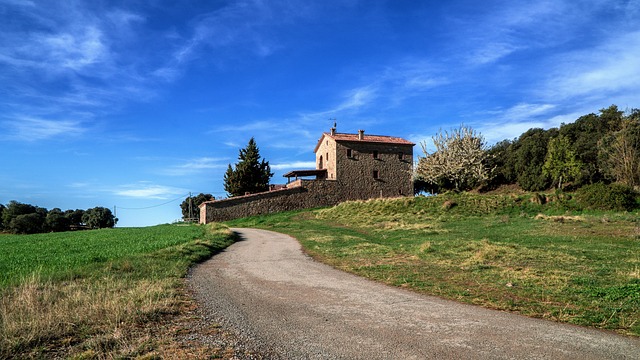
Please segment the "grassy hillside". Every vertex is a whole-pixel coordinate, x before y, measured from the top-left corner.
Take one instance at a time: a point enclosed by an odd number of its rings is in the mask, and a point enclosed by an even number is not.
[[[88,231],[30,235],[4,235],[0,237],[0,358],[50,358],[54,357],[103,358],[147,356],[151,358],[160,354],[178,359],[193,354],[193,348],[186,352],[174,340],[174,329],[164,323],[167,319],[182,313],[191,306],[183,291],[181,279],[191,265],[208,257],[232,243],[234,239],[229,230],[221,226],[189,226],[164,225],[147,228],[125,228]]]
[[[573,208],[570,200],[533,194],[519,195],[462,195],[350,202],[332,208],[251,218],[230,222],[234,226],[251,226],[271,229],[296,236],[310,255],[341,269],[396,286],[460,301],[552,320],[615,330],[627,334],[640,335],[640,222],[638,213],[588,212],[569,211]]]

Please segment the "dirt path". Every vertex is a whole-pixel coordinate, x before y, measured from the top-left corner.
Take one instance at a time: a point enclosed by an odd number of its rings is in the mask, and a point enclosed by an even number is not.
[[[640,359],[640,340],[607,332],[539,320],[421,295],[369,281],[334,269],[314,261],[303,254],[297,241],[286,235],[257,229],[233,229],[244,239],[194,269],[189,281],[197,299],[209,317],[238,333],[256,349],[272,357],[288,359],[464,359]]]

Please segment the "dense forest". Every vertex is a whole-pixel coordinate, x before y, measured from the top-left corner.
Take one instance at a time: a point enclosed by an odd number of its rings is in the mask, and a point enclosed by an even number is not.
[[[633,187],[640,185],[640,170],[638,166],[640,159],[640,110],[634,109],[626,114],[613,105],[608,108],[600,110],[599,114],[590,114],[582,116],[574,122],[547,130],[537,128],[529,130],[516,139],[499,142],[488,150],[487,165],[494,170],[494,175],[489,183],[491,187],[507,184],[517,184],[523,189],[529,191],[542,191],[555,185],[561,187],[557,182],[547,164],[551,162],[554,155],[559,156],[568,162],[573,162],[574,169],[564,181],[570,182],[573,188],[599,182],[617,182]]]
[[[490,147],[486,147],[480,134],[463,127],[450,133],[440,134],[433,138],[437,150],[430,154],[423,145],[425,156],[419,159],[416,178],[416,190],[436,193],[451,190],[492,190],[504,185],[517,185],[525,191],[543,191],[555,188],[574,190],[590,184],[616,184],[637,189],[640,185],[640,110],[621,111],[615,104],[601,111],[582,116],[574,122],[550,129],[532,128],[513,140],[503,140]],[[482,169],[469,173],[470,167],[477,165]],[[460,166],[464,161],[471,165]],[[454,164],[447,166],[447,160]]]
[[[114,217],[110,209],[102,207],[97,207],[85,210],[80,209],[63,211],[59,208],[55,208],[50,210],[40,207],[15,201],[11,201],[5,206],[0,203],[0,230],[17,234],[27,234],[47,232],[57,232],[73,230],[108,228],[114,227],[118,219]]]

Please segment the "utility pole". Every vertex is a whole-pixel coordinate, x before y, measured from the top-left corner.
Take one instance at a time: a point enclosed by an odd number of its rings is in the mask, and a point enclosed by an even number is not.
[[[192,212],[192,195],[190,191],[189,194],[189,222],[192,222],[193,217]]]

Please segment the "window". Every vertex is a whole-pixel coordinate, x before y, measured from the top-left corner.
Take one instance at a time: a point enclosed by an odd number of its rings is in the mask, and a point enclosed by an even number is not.
[[[379,155],[377,150],[374,150],[372,156],[373,154],[373,159],[377,159],[380,157],[378,157]]]
[[[404,154],[403,152],[399,152],[398,155],[398,159],[402,161],[403,159],[404,161]]]
[[[348,158],[352,158],[353,156],[352,149],[346,149],[346,155]]]
[[[379,179],[379,171],[377,170],[373,170],[373,178],[375,179]]]
[[[327,151],[326,156],[326,160],[329,161],[329,154]]]

